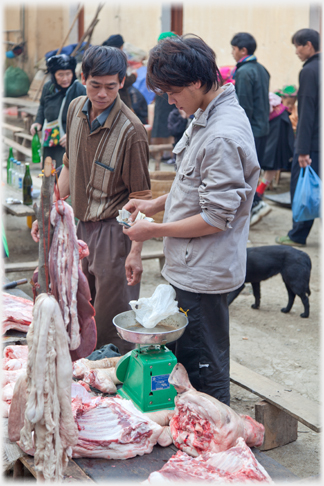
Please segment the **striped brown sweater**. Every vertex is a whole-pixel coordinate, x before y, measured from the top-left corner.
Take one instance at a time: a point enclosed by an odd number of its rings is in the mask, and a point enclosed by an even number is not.
[[[116,102],[104,125],[91,133],[87,119],[81,109],[88,97],[82,96],[72,101],[69,107],[67,119],[67,139],[66,152],[63,159],[64,164],[69,170],[70,195],[73,209],[76,217],[82,221],[96,221],[108,218],[115,218],[118,214],[118,210],[124,206],[130,197],[145,198],[151,198],[149,170],[148,172],[149,152],[147,135],[144,127],[137,117],[120,99],[119,94]]]

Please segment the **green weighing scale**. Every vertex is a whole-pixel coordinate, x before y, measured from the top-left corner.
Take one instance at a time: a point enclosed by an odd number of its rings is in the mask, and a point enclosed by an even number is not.
[[[174,409],[174,399],[177,393],[173,385],[169,384],[168,379],[177,361],[173,353],[167,348],[166,344],[177,340],[183,333],[188,323],[188,317],[183,313],[178,313],[160,321],[153,329],[147,329],[137,322],[135,312],[131,310],[117,315],[112,319],[119,337],[129,342],[136,344],[136,348],[129,352],[119,360],[116,370],[117,377],[123,384],[122,388],[118,389],[118,395],[124,398],[132,400],[136,407],[143,412],[150,412],[165,409]]]

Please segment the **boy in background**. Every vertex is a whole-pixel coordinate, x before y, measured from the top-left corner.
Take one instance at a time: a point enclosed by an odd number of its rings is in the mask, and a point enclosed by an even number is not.
[[[270,76],[268,72],[257,60],[256,56],[254,55],[257,45],[253,35],[242,32],[235,35],[231,40],[232,50],[232,55],[236,62],[236,69],[233,75],[235,82],[235,88],[239,103],[245,111],[250,122],[254,138],[258,159],[261,167],[266,146],[267,136],[269,132],[269,84]],[[271,211],[271,207],[263,201],[261,197],[256,193],[254,197],[251,212],[251,219],[256,224],[260,219]]]

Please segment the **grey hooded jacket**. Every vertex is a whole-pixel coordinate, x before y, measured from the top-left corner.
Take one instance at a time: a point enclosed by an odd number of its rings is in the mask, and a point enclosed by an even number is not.
[[[260,171],[251,126],[245,113],[238,103],[233,84],[228,84],[223,87],[223,92],[210,102],[205,111],[197,110],[195,117],[174,149],[176,156],[177,173],[166,202],[165,209],[164,222],[173,222],[199,214],[213,226],[223,230],[215,234],[193,238],[182,238],[164,237],[165,264],[162,274],[167,281],[181,289],[197,293],[227,293],[244,284],[246,269],[246,248],[249,230],[250,210]]]

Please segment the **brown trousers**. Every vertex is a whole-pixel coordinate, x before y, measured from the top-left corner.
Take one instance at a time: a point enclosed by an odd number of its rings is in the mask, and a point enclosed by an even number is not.
[[[77,237],[87,243],[89,250],[89,256],[82,259],[82,269],[88,280],[92,298],[92,303],[96,313],[95,317],[97,328],[97,349],[104,345],[111,343],[117,346],[122,355],[134,348],[134,344],[128,342],[118,337],[117,332],[112,320],[117,314],[131,309],[129,305],[129,300],[139,300],[140,284],[128,287],[125,272],[125,261],[131,247],[131,240],[123,234],[122,227],[114,218],[102,221],[96,222],[79,222],[77,228]]]

